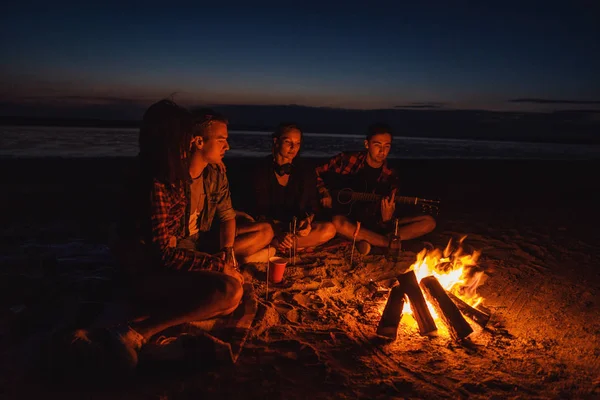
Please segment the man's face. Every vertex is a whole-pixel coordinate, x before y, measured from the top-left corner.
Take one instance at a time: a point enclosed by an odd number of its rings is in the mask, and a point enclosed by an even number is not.
[[[301,145],[301,132],[297,129],[291,129],[277,138],[274,139],[275,149],[275,153],[286,159],[293,160],[297,155]]]
[[[226,124],[218,121],[213,121],[207,135],[203,141],[203,145],[200,152],[206,162],[211,163],[221,163],[226,151],[230,149],[227,139],[228,139],[228,130]]]
[[[389,133],[382,133],[372,136],[369,140],[365,140],[365,146],[367,149],[368,155],[371,159],[377,163],[383,163],[387,157],[390,151],[391,147],[391,142],[392,138]]]

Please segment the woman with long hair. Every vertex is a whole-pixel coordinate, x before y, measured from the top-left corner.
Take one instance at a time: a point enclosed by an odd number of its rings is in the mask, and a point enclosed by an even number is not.
[[[130,370],[137,366],[139,350],[156,334],[172,326],[192,321],[200,321],[231,313],[238,305],[242,296],[242,277],[234,263],[226,262],[225,258],[177,246],[178,242],[185,234],[186,227],[185,218],[189,203],[188,191],[190,180],[189,163],[191,151],[198,143],[198,126],[189,111],[168,100],[161,100],[148,108],[144,115],[139,137],[139,171],[135,184],[130,185],[119,237],[115,252],[126,278],[124,285],[133,311],[127,322],[108,328],[108,336],[105,329],[81,330],[76,333],[74,343],[84,346],[99,340],[106,342],[106,337],[111,339],[102,360],[114,360],[110,368]]]

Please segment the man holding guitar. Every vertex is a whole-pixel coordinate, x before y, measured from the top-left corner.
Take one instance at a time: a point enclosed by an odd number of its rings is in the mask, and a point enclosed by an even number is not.
[[[316,168],[317,180],[317,188],[322,206],[333,210],[333,220],[337,233],[351,240],[356,239],[358,252],[369,254],[371,246],[386,247],[389,240],[387,236],[391,229],[397,202],[420,204],[428,200],[396,196],[399,184],[399,180],[395,171],[388,167],[387,157],[391,148],[392,140],[391,128],[385,124],[375,124],[370,126],[364,143],[365,150],[358,152],[343,152],[330,159],[327,163]],[[429,215],[399,217],[399,234],[402,240],[409,240],[426,234],[432,231],[436,225],[434,218]],[[348,201],[351,205],[347,213],[341,211],[344,195],[350,194]],[[382,198],[374,206],[371,200]],[[361,222],[358,230],[356,222]],[[352,203],[353,198],[359,198]]]

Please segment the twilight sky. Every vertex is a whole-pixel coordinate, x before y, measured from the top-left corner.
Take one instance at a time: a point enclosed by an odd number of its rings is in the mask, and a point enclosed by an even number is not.
[[[600,109],[600,1],[534,1],[504,2],[502,6],[484,5],[458,6],[461,1],[360,2],[347,4],[322,2],[269,3],[247,2],[244,6],[222,0],[209,6],[199,2],[162,1],[135,4],[107,1],[96,4],[23,1],[4,7],[0,16],[0,103],[65,107],[88,105],[126,106],[131,104],[146,105],[176,92],[176,101],[187,104],[294,104],[351,108],[444,108],[504,110]]]

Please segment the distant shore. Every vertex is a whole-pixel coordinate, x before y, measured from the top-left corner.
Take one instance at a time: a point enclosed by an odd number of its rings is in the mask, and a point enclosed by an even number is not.
[[[438,138],[572,144],[600,144],[600,111],[591,110],[558,111],[550,113],[516,112],[500,112],[481,110],[418,110],[396,109],[360,110],[294,106],[257,106],[231,105],[214,107],[230,119],[230,129],[246,131],[272,131],[280,121],[294,121],[300,124],[305,132],[339,134],[364,134],[369,124],[379,121],[389,123],[398,136],[422,138]],[[96,127],[101,128],[140,128],[140,119],[91,118],[86,117],[76,118],[15,116],[0,116],[0,126]],[[138,115],[143,116],[141,108]]]

